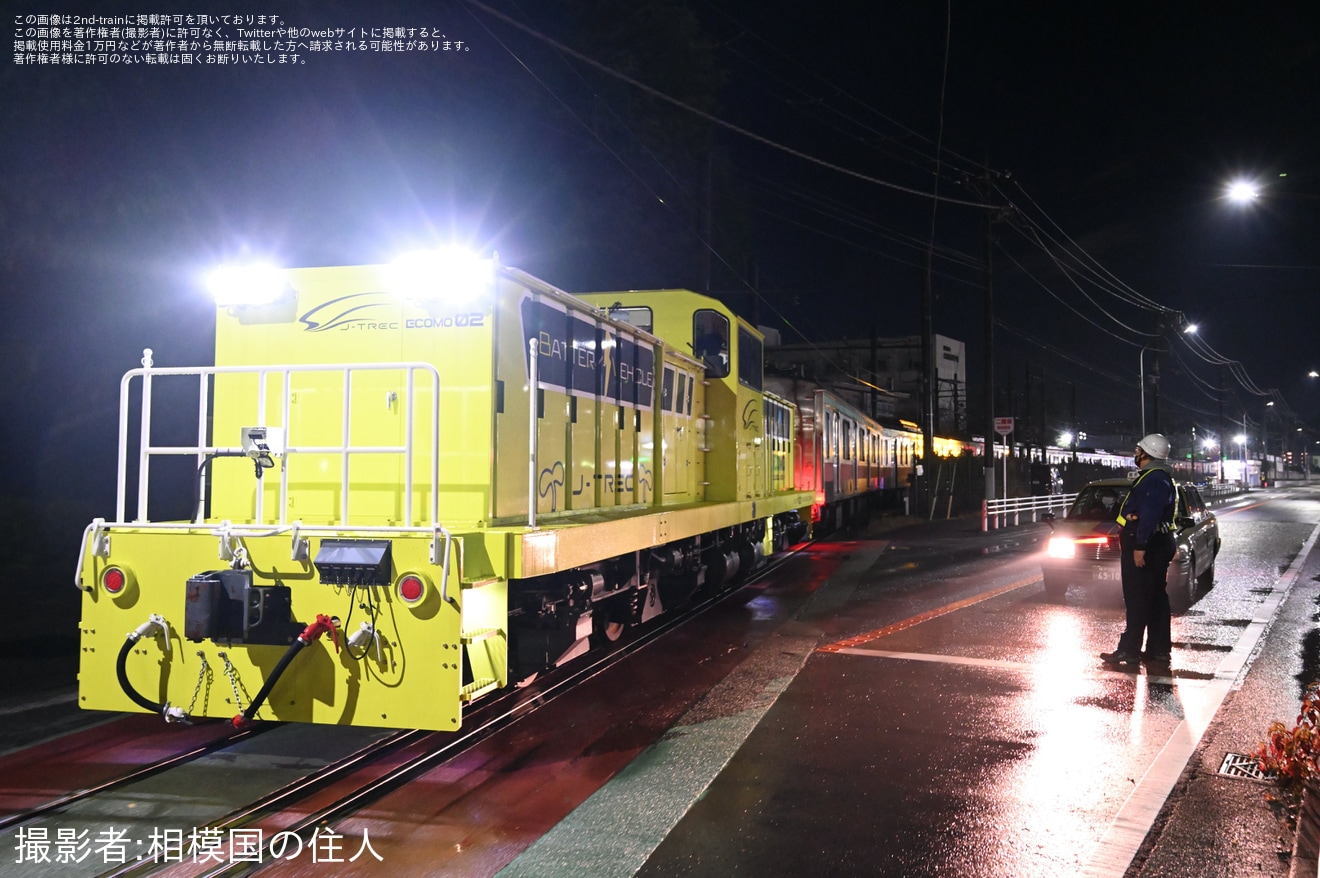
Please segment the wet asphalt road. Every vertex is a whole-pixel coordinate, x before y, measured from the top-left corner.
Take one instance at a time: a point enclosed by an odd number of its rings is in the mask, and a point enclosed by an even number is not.
[[[1185,762],[1231,683],[1215,679],[1320,519],[1320,494],[1296,489],[1273,500],[1261,495],[1219,509],[1224,544],[1215,587],[1192,602],[1175,600],[1173,674],[1164,676],[1112,671],[1097,661],[1097,653],[1111,649],[1122,626],[1122,602],[1117,590],[1072,590],[1063,605],[1044,598],[1035,557],[1024,553],[897,578],[880,573],[899,549],[859,540],[854,551],[874,554],[875,562],[825,614],[804,606],[797,621],[820,630],[820,644],[847,641],[842,652],[815,652],[718,778],[652,854],[640,875],[761,874],[1051,876],[1063,874],[1125,874],[1132,853],[1163,805],[1164,795],[1142,808],[1141,797],[1160,781],[1172,786]],[[1228,862],[1200,874],[1288,874],[1277,853],[1276,820],[1261,797],[1257,811],[1262,838],[1242,852],[1241,872]],[[1299,688],[1287,686],[1260,709],[1260,736],[1270,721],[1295,713]],[[996,596],[927,618],[943,608],[1001,589]]]

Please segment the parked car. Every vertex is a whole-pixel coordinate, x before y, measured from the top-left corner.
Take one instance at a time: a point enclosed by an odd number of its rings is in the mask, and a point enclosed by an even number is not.
[[[1042,563],[1044,589],[1051,598],[1062,599],[1069,586],[1098,584],[1121,588],[1118,511],[1131,486],[1130,479],[1105,479],[1088,483],[1079,493],[1062,520],[1048,513],[1044,516],[1052,531]],[[1214,584],[1215,562],[1221,543],[1217,519],[1206,506],[1195,485],[1179,483],[1175,536],[1177,552],[1169,568],[1167,578],[1170,595],[1181,592],[1193,599],[1198,589],[1208,589]]]

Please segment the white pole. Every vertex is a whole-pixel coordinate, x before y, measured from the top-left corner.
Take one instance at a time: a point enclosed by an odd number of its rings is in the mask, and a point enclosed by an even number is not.
[[[538,396],[537,392],[538,374],[538,362],[537,339],[533,338],[528,341],[529,349],[529,453],[528,528],[536,528],[537,482]]]
[[[1003,494],[1005,499],[1007,499],[1008,493],[1008,459],[1010,451],[1009,446],[1008,434],[1004,434],[1004,452],[1005,450],[1003,473]]]
[[[139,450],[138,495],[138,503],[135,521],[148,522],[148,483],[149,479],[152,394],[152,383],[153,351],[149,347],[143,350],[142,364],[143,370]]]

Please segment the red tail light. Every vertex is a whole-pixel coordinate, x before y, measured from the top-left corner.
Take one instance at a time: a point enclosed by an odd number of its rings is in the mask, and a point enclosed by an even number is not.
[[[122,592],[127,583],[127,578],[123,570],[117,567],[108,567],[103,572],[101,578],[103,586],[108,593],[112,595],[116,595]]]
[[[395,587],[400,600],[409,605],[416,605],[425,599],[429,590],[429,583],[422,575],[414,573],[406,573],[397,579]]]

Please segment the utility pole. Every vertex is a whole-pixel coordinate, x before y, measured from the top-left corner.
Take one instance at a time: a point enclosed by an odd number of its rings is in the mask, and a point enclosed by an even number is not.
[[[708,130],[707,138],[708,142],[703,182],[703,200],[701,222],[702,246],[699,252],[702,262],[704,290],[709,293],[712,288],[713,202],[713,151],[711,147],[711,136]]]
[[[932,255],[934,230],[934,209],[932,205],[932,223],[931,240],[926,248],[921,288],[921,356],[922,360],[921,379],[922,412],[921,427],[923,439],[921,463],[921,475],[915,483],[919,488],[919,509],[924,508],[928,499],[934,500],[929,490],[933,459],[934,381],[933,330]]]
[[[1152,385],[1153,408],[1152,412],[1153,416],[1153,432],[1160,433],[1161,429],[1159,411],[1159,381],[1160,377],[1159,362],[1159,349],[1157,346],[1154,350],[1152,373],[1150,377]]]
[[[994,329],[993,251],[994,235],[994,223],[998,218],[996,209],[987,209],[984,216],[983,241],[984,250],[983,361],[984,444],[983,469],[985,496],[987,500],[996,500],[994,466],[993,442],[995,434]],[[991,191],[990,181],[987,176],[983,182],[985,187],[979,192],[988,202]],[[1007,496],[1007,484],[1003,487]]]
[[[1071,463],[1077,464],[1077,453],[1079,428],[1077,412],[1077,394],[1075,382],[1070,382],[1070,417],[1071,427],[1070,431],[1071,437]]]
[[[1224,456],[1226,444],[1226,437],[1224,431],[1224,394],[1226,389],[1224,368],[1221,364],[1218,392],[1218,419],[1219,453],[1218,479],[1221,484],[1224,479]]]

